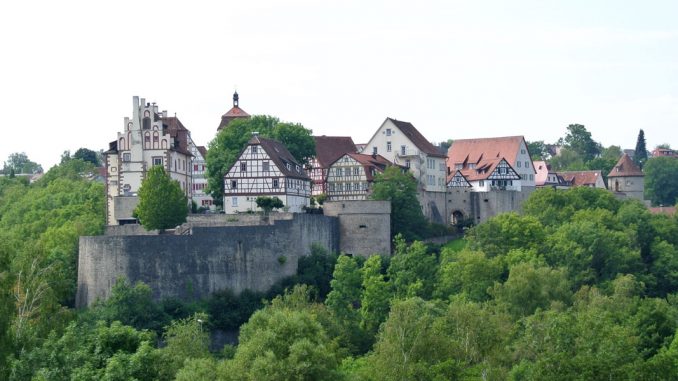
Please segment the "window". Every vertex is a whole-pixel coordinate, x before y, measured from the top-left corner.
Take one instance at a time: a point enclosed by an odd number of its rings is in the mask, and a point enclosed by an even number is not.
[[[231,180],[231,189],[237,189],[237,180]]]
[[[517,163],[517,167],[520,168],[522,163],[523,162],[518,161]]]
[[[458,163],[456,164],[455,165],[455,169],[460,170],[458,169],[463,169],[463,163]]]
[[[406,167],[409,168],[411,167],[411,163],[410,159],[406,159],[405,164]]]
[[[262,169],[264,172],[268,172],[270,169],[269,165],[269,161],[263,161],[262,164]]]
[[[145,149],[146,148],[150,148],[150,134],[147,132],[146,131],[144,138]]]
[[[252,146],[251,149],[251,153],[253,154],[257,154],[258,152],[258,147],[256,146]]]
[[[273,179],[272,183],[272,187],[275,189],[279,188],[279,179]]]
[[[392,150],[392,144],[389,140],[387,143],[387,152],[391,152]]]
[[[289,170],[291,170],[291,164],[290,163],[286,163],[286,168]]]
[[[526,154],[526,150],[522,149],[521,150],[521,154]]]
[[[153,166],[161,166],[163,165],[163,161],[162,157],[154,157],[152,158],[153,162]]]
[[[378,149],[376,146],[374,147],[373,148],[373,155],[377,155]]]
[[[247,172],[247,162],[244,162],[244,161],[240,163],[240,171],[243,172]]]
[[[392,134],[392,130],[389,128],[387,128],[386,131],[386,136],[391,136]]]
[[[335,191],[335,185],[334,183],[330,183],[329,186],[329,190],[331,191]]]
[[[295,165],[295,169],[298,173],[300,169],[299,166],[299,165]]]
[[[238,197],[232,197],[232,205],[233,207],[237,207],[238,205]]]
[[[196,164],[194,164],[193,169],[194,172],[198,172],[199,170],[199,166]]]
[[[359,189],[359,183],[353,183],[353,189],[354,191],[358,191]]]
[[[484,180],[480,180],[479,182],[479,186],[482,187],[484,186]]]
[[[344,170],[345,172],[345,176],[347,177],[351,176],[351,169],[350,167],[346,167]]]
[[[129,153],[123,153],[123,162],[127,162],[131,161],[131,154]]]
[[[468,166],[469,169],[474,169],[476,168],[476,164],[474,163],[469,163]]]
[[[525,168],[529,168],[530,166],[529,161],[526,161],[525,164]]]
[[[355,167],[354,166],[353,171],[354,176],[359,176],[360,172],[360,167]]]
[[[404,155],[402,156],[406,155],[406,147],[407,146],[403,145],[401,147],[401,155]]]
[[[336,175],[339,177],[343,176],[343,169],[341,168],[335,168]]]

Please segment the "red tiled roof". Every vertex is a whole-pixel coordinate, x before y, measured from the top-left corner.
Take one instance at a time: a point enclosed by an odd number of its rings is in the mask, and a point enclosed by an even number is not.
[[[599,170],[595,170],[591,171],[559,171],[558,174],[563,177],[564,180],[569,183],[573,186],[594,186],[598,178],[602,178],[602,172]]]
[[[369,169],[374,169],[378,172],[383,172],[386,167],[393,165],[389,160],[380,155],[371,155],[355,153],[347,153],[349,156],[358,162],[364,167],[366,175],[368,181],[373,181],[372,171]]]
[[[484,180],[491,176],[497,166],[501,161],[506,159],[502,158],[498,158],[484,159],[479,162],[475,168],[470,168],[466,167],[462,169],[458,170],[468,181],[473,181]],[[453,175],[447,177],[447,182],[449,182]]]
[[[455,140],[448,150],[448,167],[453,168],[455,164],[462,163],[479,163],[481,159],[488,159],[505,158],[511,167],[515,167],[515,162],[520,149],[521,143],[525,142],[523,136],[510,136],[508,137],[480,138]]]
[[[665,214],[671,216],[675,215],[676,213],[676,207],[674,206],[669,206],[667,207],[653,207],[649,208],[650,212],[654,214]]]
[[[297,162],[296,160],[284,145],[277,141],[256,136],[253,136],[248,143],[248,145],[260,145],[283,174],[284,176],[306,180],[311,180],[305,172],[302,165]],[[287,168],[287,164],[290,164],[290,169]]]
[[[326,136],[314,136],[316,148],[316,159],[322,168],[327,168],[340,157],[347,153],[352,153],[356,152],[356,147],[351,137],[337,136]]]
[[[240,118],[249,118],[251,114],[249,114],[240,108],[236,105],[231,108],[228,112],[222,115],[220,123],[217,130],[220,130],[228,125],[232,120]]]
[[[161,119],[163,123],[163,127],[166,128],[166,132],[173,138],[178,142],[178,146],[172,146],[170,149],[181,153],[189,156],[193,156],[188,149],[188,139],[189,131],[183,125],[180,120],[176,117],[163,117]]]
[[[397,120],[390,118],[386,118],[389,120],[404,134],[408,137],[411,142],[421,151],[425,153],[430,156],[441,157],[445,157],[445,155],[440,153],[437,148],[422,135],[411,123]]]
[[[640,168],[634,163],[628,154],[624,153],[608,175],[608,177],[643,177],[644,175]]]

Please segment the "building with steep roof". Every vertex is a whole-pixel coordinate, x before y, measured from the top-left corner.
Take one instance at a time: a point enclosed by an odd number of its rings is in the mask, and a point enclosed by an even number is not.
[[[224,177],[224,198],[223,207],[226,214],[237,213],[257,210],[256,198],[260,196],[278,197],[283,202],[285,209],[295,213],[302,212],[303,208],[309,206],[311,190],[311,180],[302,167],[282,143],[254,135],[249,141],[234,164]]]
[[[610,190],[614,192],[617,196],[627,198],[634,198],[640,200],[644,200],[644,174],[642,171],[627,154],[623,154],[608,175],[608,185]]]
[[[236,90],[233,95],[233,105],[231,109],[222,115],[220,123],[218,127],[218,131],[226,127],[232,121],[236,119],[246,118],[250,118],[250,114],[249,114],[239,107],[239,96]]]
[[[585,171],[561,171],[557,173],[564,179],[568,186],[575,187],[584,186],[603,189],[606,189],[605,183],[603,178],[602,171],[598,170],[589,170]]]
[[[560,189],[569,187],[561,175],[551,169],[550,165],[544,161],[534,161],[533,163],[536,171],[535,178],[535,184],[537,188],[547,187],[558,188]]]
[[[329,201],[367,200],[370,195],[374,178],[377,173],[383,173],[386,168],[394,164],[380,155],[369,155],[354,153],[350,152],[343,155],[332,163],[329,168],[327,179],[327,186],[328,190],[327,195]]]
[[[208,180],[206,176],[206,159],[207,151],[206,147],[196,145],[191,138],[189,141],[189,149],[193,155],[192,168],[191,167],[193,180],[191,192],[192,192],[192,199],[198,207],[208,208],[212,208],[214,203],[212,197],[206,191]]]
[[[419,189],[428,192],[445,192],[446,178],[445,155],[440,153],[436,147],[430,142],[410,123],[390,118],[386,118],[367,144],[361,153],[369,155],[380,155],[395,164],[408,168],[419,183]]]
[[[346,153],[353,153],[357,152],[356,146],[351,137],[345,136],[314,136],[316,151],[316,155],[310,160],[308,173],[313,181],[312,186],[312,195],[327,194],[327,178],[330,165]]]
[[[159,112],[156,104],[146,103],[145,99],[133,96],[133,116],[124,118],[124,131],[118,134],[117,139],[109,144],[109,150],[103,153],[106,168],[107,224],[116,225],[136,222],[133,211],[138,202],[137,193],[148,169],[161,164],[172,179],[177,181],[188,199],[191,200],[192,178],[191,168],[193,156],[189,149],[190,133],[177,117],[169,117],[166,111]]]
[[[678,158],[678,151],[669,148],[665,148],[657,147],[651,152],[651,157],[674,157]]]
[[[535,185],[535,176],[536,172],[525,141],[523,136],[502,137],[455,140],[448,150],[447,169],[450,174],[458,170],[470,181],[475,178],[477,182],[474,186],[475,191],[488,191],[492,185],[485,182],[497,167],[506,168],[506,172],[501,175],[507,176],[509,172],[514,172],[520,178],[516,179],[511,176],[501,179],[511,181],[511,185],[506,184],[505,189],[510,190],[520,191],[525,187],[534,189]],[[499,166],[501,159],[505,159],[505,165]]]

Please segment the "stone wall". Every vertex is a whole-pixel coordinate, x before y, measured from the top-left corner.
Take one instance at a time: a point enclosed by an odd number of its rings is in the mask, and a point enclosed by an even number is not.
[[[323,204],[324,215],[329,216],[335,216],[339,218],[339,233],[340,249],[342,253],[367,257],[375,254],[390,255],[391,251],[390,238],[390,221],[391,205],[389,201],[343,201],[327,202]]]
[[[461,213],[464,218],[472,218],[475,224],[481,223],[499,214],[512,211],[520,213],[524,202],[534,191],[535,187],[522,187],[522,191],[504,191],[500,190],[485,192],[473,192],[469,189],[449,189],[447,193],[447,206],[446,210],[448,223],[450,223],[452,214],[456,212]]]
[[[339,252],[339,223],[337,218],[320,215],[296,214],[293,219],[275,221],[273,225],[257,226],[237,226],[193,227],[190,235],[141,235],[80,237],[76,306],[81,307],[90,305],[98,298],[107,298],[118,277],[124,277],[133,282],[142,281],[150,286],[156,299],[175,297],[185,300],[203,298],[216,291],[228,288],[238,293],[246,289],[265,291],[282,278],[296,274],[298,257],[310,254],[311,244],[317,244],[332,252]]]

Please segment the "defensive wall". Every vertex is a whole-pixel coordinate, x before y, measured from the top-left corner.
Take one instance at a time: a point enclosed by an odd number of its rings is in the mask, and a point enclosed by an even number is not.
[[[324,204],[326,215],[313,214],[272,213],[265,217],[255,214],[226,215],[222,214],[188,216],[188,221],[177,229],[163,232],[145,230],[139,225],[108,226],[104,236],[79,237],[78,286],[75,306],[82,307],[91,305],[97,298],[106,299],[118,278],[123,277],[133,283],[141,281],[150,286],[156,299],[175,297],[187,301],[206,297],[213,292],[225,289],[238,293],[244,290],[266,291],[281,279],[296,274],[298,258],[310,254],[312,245],[319,245],[331,253],[343,252],[356,255],[367,256],[377,253],[390,255],[390,201],[349,201]]]
[[[175,297],[184,300],[203,298],[216,291],[228,288],[237,293],[247,289],[265,292],[280,279],[296,274],[298,257],[310,254],[312,244],[320,245],[330,252],[339,252],[339,222],[337,218],[308,214],[297,214],[290,220],[276,220],[272,225],[192,227],[188,235],[163,234],[153,235],[121,235],[81,237],[79,245],[77,307],[89,306],[98,298],[106,299],[118,278],[124,277],[133,283],[141,280],[150,286],[156,299]]]
[[[533,187],[523,187],[521,191],[496,190],[487,192],[473,192],[468,189],[451,189],[447,191],[447,202],[445,214],[448,218],[447,222],[451,224],[453,215],[459,213],[463,219],[472,218],[474,223],[478,224],[501,213],[510,212],[520,212],[523,204],[536,189]]]

